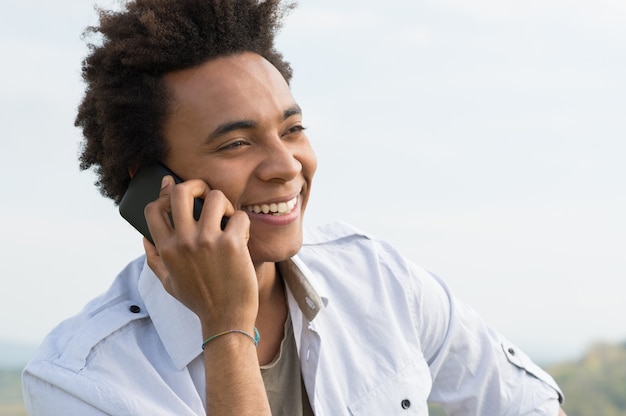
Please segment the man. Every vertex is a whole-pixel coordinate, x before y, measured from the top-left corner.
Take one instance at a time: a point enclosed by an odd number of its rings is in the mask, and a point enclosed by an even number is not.
[[[360,415],[427,414],[427,400],[441,403],[452,415],[557,415],[561,395],[553,380],[449,293],[443,282],[402,258],[387,244],[341,224],[310,230],[303,245],[303,219],[317,162],[304,131],[302,111],[289,91],[290,68],[273,46],[274,35],[288,6],[277,1],[137,0],[118,13],[102,13],[99,30],[104,42],[93,48],[82,69],[88,87],[76,121],[86,136],[80,166],[96,168],[102,193],[119,203],[131,179],[142,168],[161,162],[186,181],[177,185],[171,175],[162,178],[160,196],[146,207],[145,215],[154,244],[144,239],[146,256],[132,262],[117,278],[108,292],[53,330],[24,372],[25,402],[30,414],[273,415]],[[194,198],[205,200],[198,220],[193,217]]]

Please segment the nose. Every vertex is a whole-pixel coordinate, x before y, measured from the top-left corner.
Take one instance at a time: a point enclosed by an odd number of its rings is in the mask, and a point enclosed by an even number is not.
[[[285,182],[294,179],[302,170],[302,164],[298,159],[295,151],[296,146],[282,140],[278,136],[265,145],[262,150],[262,160],[257,169],[257,175],[261,180],[269,182]]]

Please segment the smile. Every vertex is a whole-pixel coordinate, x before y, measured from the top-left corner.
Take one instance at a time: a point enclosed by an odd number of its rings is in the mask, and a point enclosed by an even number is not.
[[[286,202],[256,205],[250,205],[243,208],[249,212],[260,214],[260,213],[273,215],[278,216],[287,214],[291,212],[297,203],[297,196],[292,199]]]

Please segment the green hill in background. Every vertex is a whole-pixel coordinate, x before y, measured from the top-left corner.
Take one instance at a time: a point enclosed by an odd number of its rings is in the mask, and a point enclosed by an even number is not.
[[[22,401],[21,386],[21,382],[20,378],[21,370],[17,368],[7,368],[0,368],[0,416],[27,416]]]
[[[626,416],[626,343],[616,344],[598,344],[591,347],[585,355],[578,361],[558,364],[546,367],[548,371],[554,377],[561,387],[565,395],[565,403],[563,407],[568,416]],[[0,368],[0,416],[26,416],[22,403],[20,370],[13,368]],[[446,415],[439,407],[431,406],[431,416]]]
[[[547,371],[553,376],[561,388],[565,396],[564,410],[568,416],[626,416],[626,342],[621,344],[612,344],[600,343],[591,347],[579,361],[567,362],[546,367]],[[437,406],[431,406],[431,416],[442,416],[446,414]]]
[[[565,397],[564,409],[569,416],[626,416],[626,343],[616,344],[597,344],[590,348],[583,358],[576,362],[564,363],[548,367],[548,371],[555,379],[563,390]]]

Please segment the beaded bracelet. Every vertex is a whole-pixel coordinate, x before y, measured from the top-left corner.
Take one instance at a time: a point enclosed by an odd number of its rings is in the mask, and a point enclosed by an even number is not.
[[[250,338],[256,347],[257,347],[260,339],[260,335],[257,328],[254,326],[254,336],[242,330],[235,329],[222,332],[214,335],[206,339],[202,344],[202,349],[204,350],[206,345],[211,341],[221,336],[231,333],[239,333],[244,335]]]

